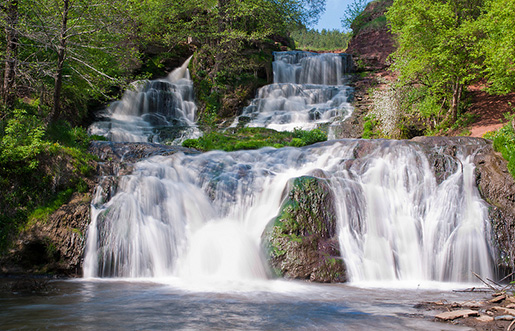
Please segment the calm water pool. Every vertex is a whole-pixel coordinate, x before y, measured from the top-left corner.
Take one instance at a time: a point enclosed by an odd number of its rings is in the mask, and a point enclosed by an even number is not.
[[[281,281],[270,281],[260,284],[226,284],[218,287],[200,286],[186,286],[173,281],[164,282],[111,280],[93,280],[49,281],[39,293],[14,292],[10,289],[14,281],[5,279],[1,281],[0,304],[1,330],[65,329],[86,330],[265,330],[381,330],[389,329],[400,330],[457,330],[462,328],[432,321],[433,313],[414,308],[415,303],[434,300],[461,301],[481,297],[480,293],[456,293],[449,291],[410,289],[375,289],[354,287],[346,285],[320,285]]]

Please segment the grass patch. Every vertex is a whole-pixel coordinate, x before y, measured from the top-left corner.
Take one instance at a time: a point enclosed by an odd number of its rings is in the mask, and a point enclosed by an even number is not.
[[[40,220],[45,221],[48,217],[50,215],[58,209],[64,204],[69,201],[74,191],[72,188],[67,189],[67,190],[59,192],[55,198],[47,203],[45,206],[41,206],[37,208],[33,211],[29,217],[29,225],[34,221]]]
[[[271,129],[261,128],[242,128],[231,132],[212,132],[197,139],[189,139],[183,142],[184,147],[199,149],[203,151],[220,150],[226,151],[247,150],[257,149],[265,147],[273,147],[278,148],[286,146],[300,147],[327,140],[327,134],[318,129],[308,131],[304,130],[296,129],[292,132],[279,132]]]

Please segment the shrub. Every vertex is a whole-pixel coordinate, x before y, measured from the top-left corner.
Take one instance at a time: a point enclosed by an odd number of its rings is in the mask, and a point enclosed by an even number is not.
[[[493,132],[489,132],[484,135],[484,138],[493,140],[493,146],[496,151],[501,153],[504,158],[508,161],[508,169],[513,177],[515,178],[515,132],[511,124],[507,124],[497,131]]]

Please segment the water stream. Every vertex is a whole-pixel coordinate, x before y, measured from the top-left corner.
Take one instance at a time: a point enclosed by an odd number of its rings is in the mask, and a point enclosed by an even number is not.
[[[335,140],[301,148],[267,148],[253,151],[223,152],[217,151],[195,155],[177,154],[151,157],[135,164],[131,173],[109,178],[111,186],[98,185],[92,204],[92,220],[88,231],[83,282],[55,283],[65,295],[49,295],[28,306],[7,295],[0,303],[6,307],[0,315],[12,329],[30,315],[35,326],[54,312],[53,327],[81,326],[77,329],[113,328],[150,329],[350,329],[431,329],[434,325],[422,316],[415,320],[408,317],[421,312],[413,309],[415,301],[457,296],[452,293],[421,289],[448,286],[464,287],[475,280],[471,271],[492,279],[494,254],[486,203],[480,197],[476,186],[470,148],[458,149],[456,155],[444,155],[438,146],[429,146],[410,141],[385,141]],[[277,216],[291,180],[303,175],[320,176],[327,179],[335,199],[339,243],[351,285],[310,285],[273,279],[262,251],[261,238],[266,225]],[[248,116],[248,125],[290,130],[296,127],[310,128],[350,114],[350,89],[344,85],[346,57],[341,55],[317,55],[301,52],[276,53],[274,65],[274,84],[264,87],[240,118]],[[107,120],[92,127],[92,132],[104,134],[114,141],[155,141],[157,122],[194,128],[194,106],[185,64],[167,79],[145,84],[126,94],[124,99],[110,108]],[[148,104],[175,103],[182,100],[178,107],[157,107],[157,111],[149,111]],[[433,168],[435,154],[445,166],[445,172]],[[172,99],[157,97],[154,90],[165,90]],[[366,289],[373,286],[390,287],[382,290]],[[123,320],[122,316],[132,316],[133,322]],[[398,287],[412,290],[394,290]]]
[[[89,134],[104,136],[113,142],[160,142],[166,140],[178,145],[185,139],[198,137],[200,132],[195,123],[196,107],[194,98],[193,85],[188,69],[190,58],[180,67],[174,70],[166,78],[149,81],[137,81],[131,84],[131,88],[126,91],[121,100],[113,102],[102,115],[100,120],[94,123],[89,129]]]
[[[366,289],[339,285],[321,285],[286,282],[276,282],[266,290],[239,292],[193,292],[165,284],[146,281],[133,282],[123,281],[53,281],[48,283],[45,290],[37,293],[28,293],[4,291],[6,282],[0,278],[0,318],[2,330],[35,330],[39,329],[86,330],[379,330],[467,330],[462,327],[433,322],[432,313],[413,308],[414,302],[445,300],[450,302],[476,299],[478,294],[445,292],[430,290],[393,290]]]
[[[104,202],[100,193],[93,202],[93,212],[84,267],[86,277],[177,277],[194,281],[237,281],[267,279],[267,267],[260,250],[261,237],[266,226],[278,213],[289,180],[304,175],[322,174],[327,178],[336,198],[339,235],[343,258],[352,282],[400,281],[413,283],[435,281],[468,282],[474,281],[473,271],[485,277],[493,277],[493,250],[490,246],[490,230],[486,204],[482,201],[474,184],[473,166],[468,155],[447,158],[448,174],[439,184],[426,154],[418,143],[398,141],[361,142],[353,140],[339,140],[302,148],[268,148],[255,151],[215,152],[189,156],[182,154],[154,157],[136,164],[133,174],[120,177],[114,197]],[[370,150],[364,156],[355,156],[364,145]]]
[[[322,124],[329,123],[337,119],[342,121],[352,114],[352,107],[350,101],[352,94],[352,89],[345,83],[347,74],[351,72],[351,63],[350,56],[346,54],[321,54],[299,51],[289,51],[287,52],[276,52],[273,67],[274,83],[260,88],[255,99],[243,110],[242,114],[233,125],[237,125],[240,122],[246,122],[246,126],[253,127],[265,127],[281,131],[291,131],[296,128],[307,129],[313,129]]]

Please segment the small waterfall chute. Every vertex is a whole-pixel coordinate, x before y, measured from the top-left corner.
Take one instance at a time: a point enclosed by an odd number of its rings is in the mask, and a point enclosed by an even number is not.
[[[192,81],[187,67],[190,61],[191,56],[182,66],[172,71],[166,78],[148,81],[135,81],[124,94],[121,100],[113,102],[106,110],[100,121],[94,123],[89,129],[90,134],[105,136],[111,141],[118,142],[159,142],[164,139],[173,140],[178,144],[188,137],[197,137],[201,134],[195,124],[196,108]]]
[[[352,112],[350,101],[352,94],[352,89],[344,83],[346,75],[351,72],[351,62],[349,54],[336,54],[328,53],[322,54],[300,51],[289,51],[287,52],[275,52],[273,66],[274,83],[263,87],[258,90],[256,97],[243,111],[239,119],[245,119],[248,127],[264,127],[282,131],[292,131],[296,128],[309,129],[315,128],[322,124],[329,123],[338,118],[343,122]],[[233,126],[239,124],[237,119]]]

